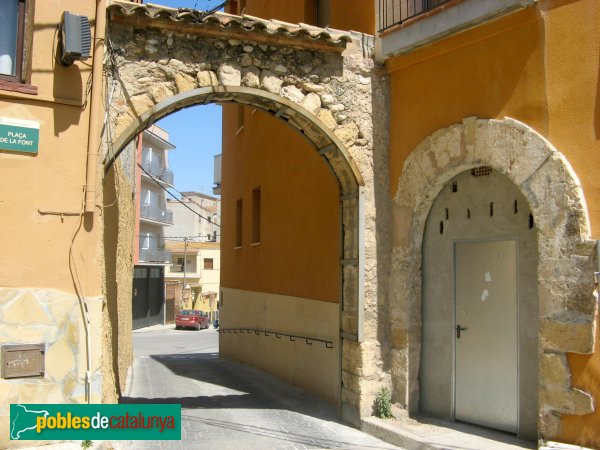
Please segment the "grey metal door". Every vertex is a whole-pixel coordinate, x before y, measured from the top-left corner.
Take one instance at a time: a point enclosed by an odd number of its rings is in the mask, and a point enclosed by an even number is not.
[[[517,285],[517,244],[515,240],[456,242],[454,246],[455,298],[455,419],[511,432],[518,432],[518,350]]]

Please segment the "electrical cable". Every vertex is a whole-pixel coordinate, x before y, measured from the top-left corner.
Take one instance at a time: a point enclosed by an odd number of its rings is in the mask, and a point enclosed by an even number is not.
[[[225,0],[224,2],[207,11],[203,12],[205,13],[200,19],[200,20],[209,15],[220,10],[226,6],[231,1],[229,0]],[[199,0],[196,0],[195,4],[193,9],[196,9],[198,1]]]
[[[138,167],[158,185],[162,189],[168,194],[192,212],[199,217],[216,226],[220,228],[219,224],[213,222],[207,218],[203,216],[191,208],[186,204],[179,199],[166,188],[162,184],[162,183],[151,174],[143,168],[142,164],[137,163]]]
[[[86,347],[86,364],[85,387],[85,396],[87,403],[91,403],[91,380],[92,376],[91,369],[92,353],[91,336],[91,324],[88,307],[85,298],[82,283],[80,279],[76,264],[76,260],[74,254],[75,241],[83,225],[85,208],[85,194],[82,198],[81,212],[79,215],[79,219],[75,225],[69,247],[68,256],[68,265],[75,292],[78,299],[80,308],[83,318]],[[85,191],[85,186],[83,190]]]
[[[203,209],[206,209],[191,198],[190,196],[186,195],[185,194],[174,187],[170,187],[178,193],[183,197],[184,197],[189,200],[189,202],[193,203],[199,207]],[[220,215],[216,213],[214,213],[214,216],[219,217],[220,217]]]

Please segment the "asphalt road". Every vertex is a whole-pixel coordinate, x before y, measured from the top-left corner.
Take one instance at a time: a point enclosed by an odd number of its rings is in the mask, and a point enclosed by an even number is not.
[[[134,332],[134,364],[129,376],[127,392],[123,401],[129,403],[180,403],[182,407],[182,441],[112,441],[116,449],[307,449],[320,448],[371,449],[396,448],[360,431],[340,423],[336,407],[321,401],[254,368],[218,358],[218,332],[213,329],[195,331],[164,329],[144,332]]]

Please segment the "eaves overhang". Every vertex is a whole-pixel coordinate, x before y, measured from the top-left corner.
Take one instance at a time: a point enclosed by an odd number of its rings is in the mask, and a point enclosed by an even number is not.
[[[352,37],[344,31],[327,28],[322,28],[306,24],[294,24],[276,20],[269,20],[247,15],[238,16],[222,12],[216,12],[209,14],[203,11],[186,8],[172,8],[154,4],[140,4],[118,0],[110,0],[107,9],[109,17],[109,23],[124,23],[139,27],[159,28],[176,31],[182,33],[187,33],[262,43],[273,45],[283,45],[303,47],[325,52],[342,52],[348,43],[352,41]]]

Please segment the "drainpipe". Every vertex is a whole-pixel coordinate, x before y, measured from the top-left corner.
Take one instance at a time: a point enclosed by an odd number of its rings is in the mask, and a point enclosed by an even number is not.
[[[96,191],[97,165],[100,147],[99,124],[98,119],[101,115],[103,62],[104,52],[104,44],[103,40],[105,35],[106,0],[97,0],[96,19],[92,76],[92,86],[90,104],[90,111],[88,137],[87,170],[86,176],[85,199],[84,212],[94,215],[96,203]],[[83,318],[87,351],[86,361],[85,391],[87,403],[91,403],[92,359],[91,325],[88,308],[83,298],[79,295],[79,300]]]
[[[94,213],[96,204],[96,187],[98,158],[100,153],[100,120],[102,109],[102,83],[103,71],[104,43],[106,20],[106,0],[97,0],[96,15],[92,77],[92,83],[90,107],[87,159],[87,165],[85,195],[85,213]]]

